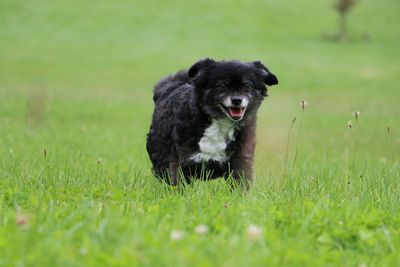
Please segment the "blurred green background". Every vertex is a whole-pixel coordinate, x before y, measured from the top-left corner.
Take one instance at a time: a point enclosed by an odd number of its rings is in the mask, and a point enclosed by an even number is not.
[[[270,95],[260,110],[259,131],[258,162],[280,165],[285,151],[288,128],[293,117],[299,117],[299,103],[303,98],[311,104],[306,111],[301,143],[303,156],[317,154],[317,158],[339,148],[347,131],[346,122],[352,119],[352,111],[360,111],[363,131],[359,133],[361,148],[375,160],[385,156],[387,146],[383,149],[381,142],[385,137],[387,127],[391,127],[395,152],[399,149],[399,126],[400,38],[400,3],[395,0],[381,2],[369,0],[360,1],[349,14],[349,41],[335,42],[326,37],[337,33],[338,16],[331,1],[199,1],[195,2],[183,1],[13,1],[1,0],[0,6],[0,110],[2,149],[10,147],[22,153],[30,146],[38,151],[47,146],[51,150],[60,150],[60,141],[67,146],[76,144],[76,148],[94,157],[102,157],[112,162],[122,159],[138,162],[139,166],[150,166],[143,146],[152,111],[152,87],[162,76],[188,67],[200,58],[209,57],[217,59],[262,60],[279,77],[280,85],[270,88]],[[32,138],[19,136],[27,126],[31,130]],[[40,125],[32,130],[32,121]]]

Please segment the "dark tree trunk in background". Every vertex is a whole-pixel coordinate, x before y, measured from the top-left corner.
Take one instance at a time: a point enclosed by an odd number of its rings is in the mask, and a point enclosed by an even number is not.
[[[338,39],[341,41],[343,41],[347,39],[347,34],[346,17],[346,13],[342,12],[341,11],[339,18],[339,28]]]
[[[338,11],[339,15],[339,26],[338,35],[337,37],[339,41],[343,41],[347,39],[348,38],[347,29],[347,15],[349,11],[358,1],[359,0],[337,0],[335,4],[335,9]]]

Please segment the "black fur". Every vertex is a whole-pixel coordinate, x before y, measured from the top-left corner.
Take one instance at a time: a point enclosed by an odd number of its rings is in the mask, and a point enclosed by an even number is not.
[[[256,112],[267,92],[265,84],[272,85],[279,83],[276,77],[259,61],[245,63],[238,61],[216,61],[207,58],[196,63],[187,71],[180,71],[161,80],[155,87],[153,99],[155,106],[151,125],[147,140],[147,150],[153,165],[153,172],[157,177],[175,185],[182,178],[189,182],[193,178],[200,178],[207,179],[232,175],[234,179],[241,181],[252,181],[252,170],[255,142]],[[218,105],[227,94],[234,95],[245,95],[250,100],[243,118],[235,124],[235,140],[228,143],[225,153],[230,158],[226,162],[212,161],[197,163],[190,159],[193,154],[199,151],[199,141],[202,137],[205,130],[210,124],[213,119],[221,119],[227,117]]]

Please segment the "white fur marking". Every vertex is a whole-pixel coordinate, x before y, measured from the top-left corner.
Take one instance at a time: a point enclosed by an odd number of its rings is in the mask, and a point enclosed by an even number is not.
[[[202,137],[199,142],[200,152],[194,154],[190,159],[196,162],[200,162],[212,160],[222,162],[224,162],[228,160],[225,150],[227,146],[227,142],[234,139],[235,124],[230,120],[226,118],[223,119],[213,120],[211,124],[205,131]]]
[[[249,101],[247,97],[244,97],[242,101],[242,107],[247,107],[249,103]]]
[[[225,107],[229,107],[232,106],[231,99],[230,97],[226,97],[222,100],[224,101],[222,102]]]

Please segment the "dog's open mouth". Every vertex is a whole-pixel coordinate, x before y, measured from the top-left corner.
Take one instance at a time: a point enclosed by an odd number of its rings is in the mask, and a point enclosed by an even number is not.
[[[228,117],[234,121],[238,121],[242,119],[245,113],[246,109],[246,107],[225,107],[225,106],[221,104],[220,106],[222,110]]]

